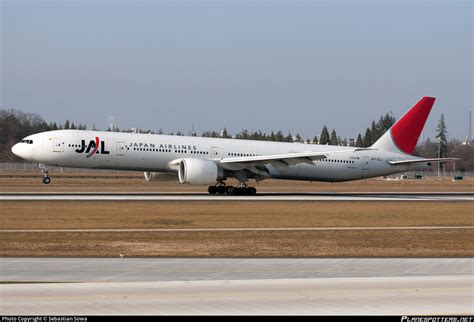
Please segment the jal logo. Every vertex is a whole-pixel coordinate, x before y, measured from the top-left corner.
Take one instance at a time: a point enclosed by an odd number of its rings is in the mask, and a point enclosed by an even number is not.
[[[80,153],[87,153],[87,159],[91,158],[94,154],[111,154],[109,153],[111,152],[106,150],[105,141],[100,141],[99,137],[95,137],[95,141],[91,139],[87,145],[85,140],[81,140],[81,147],[75,150],[75,152]],[[99,148],[100,146],[100,150],[99,152]]]

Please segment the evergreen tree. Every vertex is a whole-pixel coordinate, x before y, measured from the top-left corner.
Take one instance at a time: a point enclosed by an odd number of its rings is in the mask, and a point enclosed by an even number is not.
[[[231,138],[231,136],[229,136],[227,131],[225,127],[222,132],[222,133],[221,137],[224,138]]]
[[[64,129],[69,129],[70,128],[70,124],[69,120],[66,120],[65,124],[64,125]]]
[[[317,135],[313,138],[313,144],[318,144],[319,141]]]
[[[441,158],[447,157],[448,150],[447,133],[445,121],[443,113],[440,118],[439,123],[437,129],[437,133],[436,138],[439,145],[438,148],[438,157]]]
[[[274,132],[272,131],[270,135],[270,141],[276,141],[276,137]]]
[[[379,129],[375,122],[376,121],[372,121],[371,128],[370,127],[371,132],[370,141],[370,145],[374,143],[378,138],[379,133]]]
[[[284,137],[281,131],[278,131],[275,135],[275,141],[280,142],[281,142],[285,141]]]
[[[367,128],[362,143],[363,147],[368,147],[372,145],[372,136],[370,128]]]
[[[236,138],[239,139],[249,139],[249,135],[248,130],[244,129],[246,130],[242,130],[240,133],[236,134]]]
[[[356,142],[356,147],[363,147],[363,142],[361,134],[359,132]]]
[[[205,131],[204,133],[203,131],[202,137],[207,137],[216,138],[220,137],[219,133],[218,133],[215,131]]]
[[[395,125],[395,119],[391,113],[386,113],[386,114],[383,119],[382,123],[383,125],[382,129],[384,134],[394,123]]]
[[[335,130],[333,129],[331,133],[330,141],[330,145],[338,145],[339,143],[339,141]]]
[[[329,143],[330,139],[328,130],[326,126],[324,126],[320,136],[319,143],[320,144],[325,145]]]
[[[301,136],[300,137],[299,133],[297,133],[296,138],[296,142],[303,142],[303,140]]]
[[[366,147],[370,146],[378,140],[395,122],[395,118],[390,114],[388,113],[380,117],[378,122],[372,121],[370,128],[367,129],[365,135],[363,139],[363,146]]]

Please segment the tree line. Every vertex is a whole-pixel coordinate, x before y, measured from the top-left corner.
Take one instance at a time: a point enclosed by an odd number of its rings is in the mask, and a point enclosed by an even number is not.
[[[330,134],[327,126],[324,126],[320,134],[313,137],[312,139],[308,138],[305,141],[297,132],[295,136],[290,132],[286,135],[281,132],[283,131],[271,132],[270,134],[264,133],[260,130],[252,132],[245,129],[233,136],[228,133],[225,128],[221,133],[214,131],[207,131],[202,134],[203,137],[230,138],[268,141],[287,142],[297,142],[313,144],[332,145],[348,145],[360,147],[368,147],[377,141],[395,122],[395,118],[389,113],[381,117],[377,122],[373,121],[370,126],[366,130],[364,136],[359,133],[356,140],[352,141],[346,138],[341,138],[333,128]]]

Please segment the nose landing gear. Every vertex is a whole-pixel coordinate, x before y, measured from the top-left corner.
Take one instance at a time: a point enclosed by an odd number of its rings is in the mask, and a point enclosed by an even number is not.
[[[42,180],[43,183],[45,184],[49,184],[51,181],[50,177],[46,175],[45,175]]]
[[[43,174],[43,177],[42,182],[45,184],[49,184],[51,182],[51,178],[48,175],[49,171],[47,167],[48,166],[46,166],[42,164],[38,164],[38,166],[41,170]]]

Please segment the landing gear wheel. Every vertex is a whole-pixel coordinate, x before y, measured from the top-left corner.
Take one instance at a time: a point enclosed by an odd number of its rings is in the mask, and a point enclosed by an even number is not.
[[[255,189],[257,188],[251,187],[248,188],[249,195],[256,195],[257,190]]]
[[[243,195],[241,196],[248,195],[256,195],[256,188],[252,187],[233,187],[230,193],[229,191],[228,194],[236,196]]]
[[[217,189],[217,194],[225,194],[227,190],[227,187],[225,186],[218,186]]]
[[[227,189],[226,194],[229,195],[233,195],[233,192],[235,188],[232,186],[228,186],[226,187]]]
[[[216,194],[217,192],[217,187],[215,186],[209,186],[208,189],[208,193],[211,194]]]
[[[49,171],[48,167],[42,164],[37,164],[38,168],[40,168],[42,172],[43,176],[42,182],[45,184],[49,184],[51,182],[51,178],[49,176]]]
[[[230,186],[220,185],[218,186],[209,186],[208,189],[208,193],[213,195],[217,194],[222,195],[226,194],[227,195],[235,196],[256,195],[257,191],[256,192],[256,188],[252,187],[242,186],[236,186],[238,187]]]
[[[237,195],[241,195],[242,194],[241,191],[242,189],[239,187],[234,187],[232,190],[232,195],[237,196]]]

